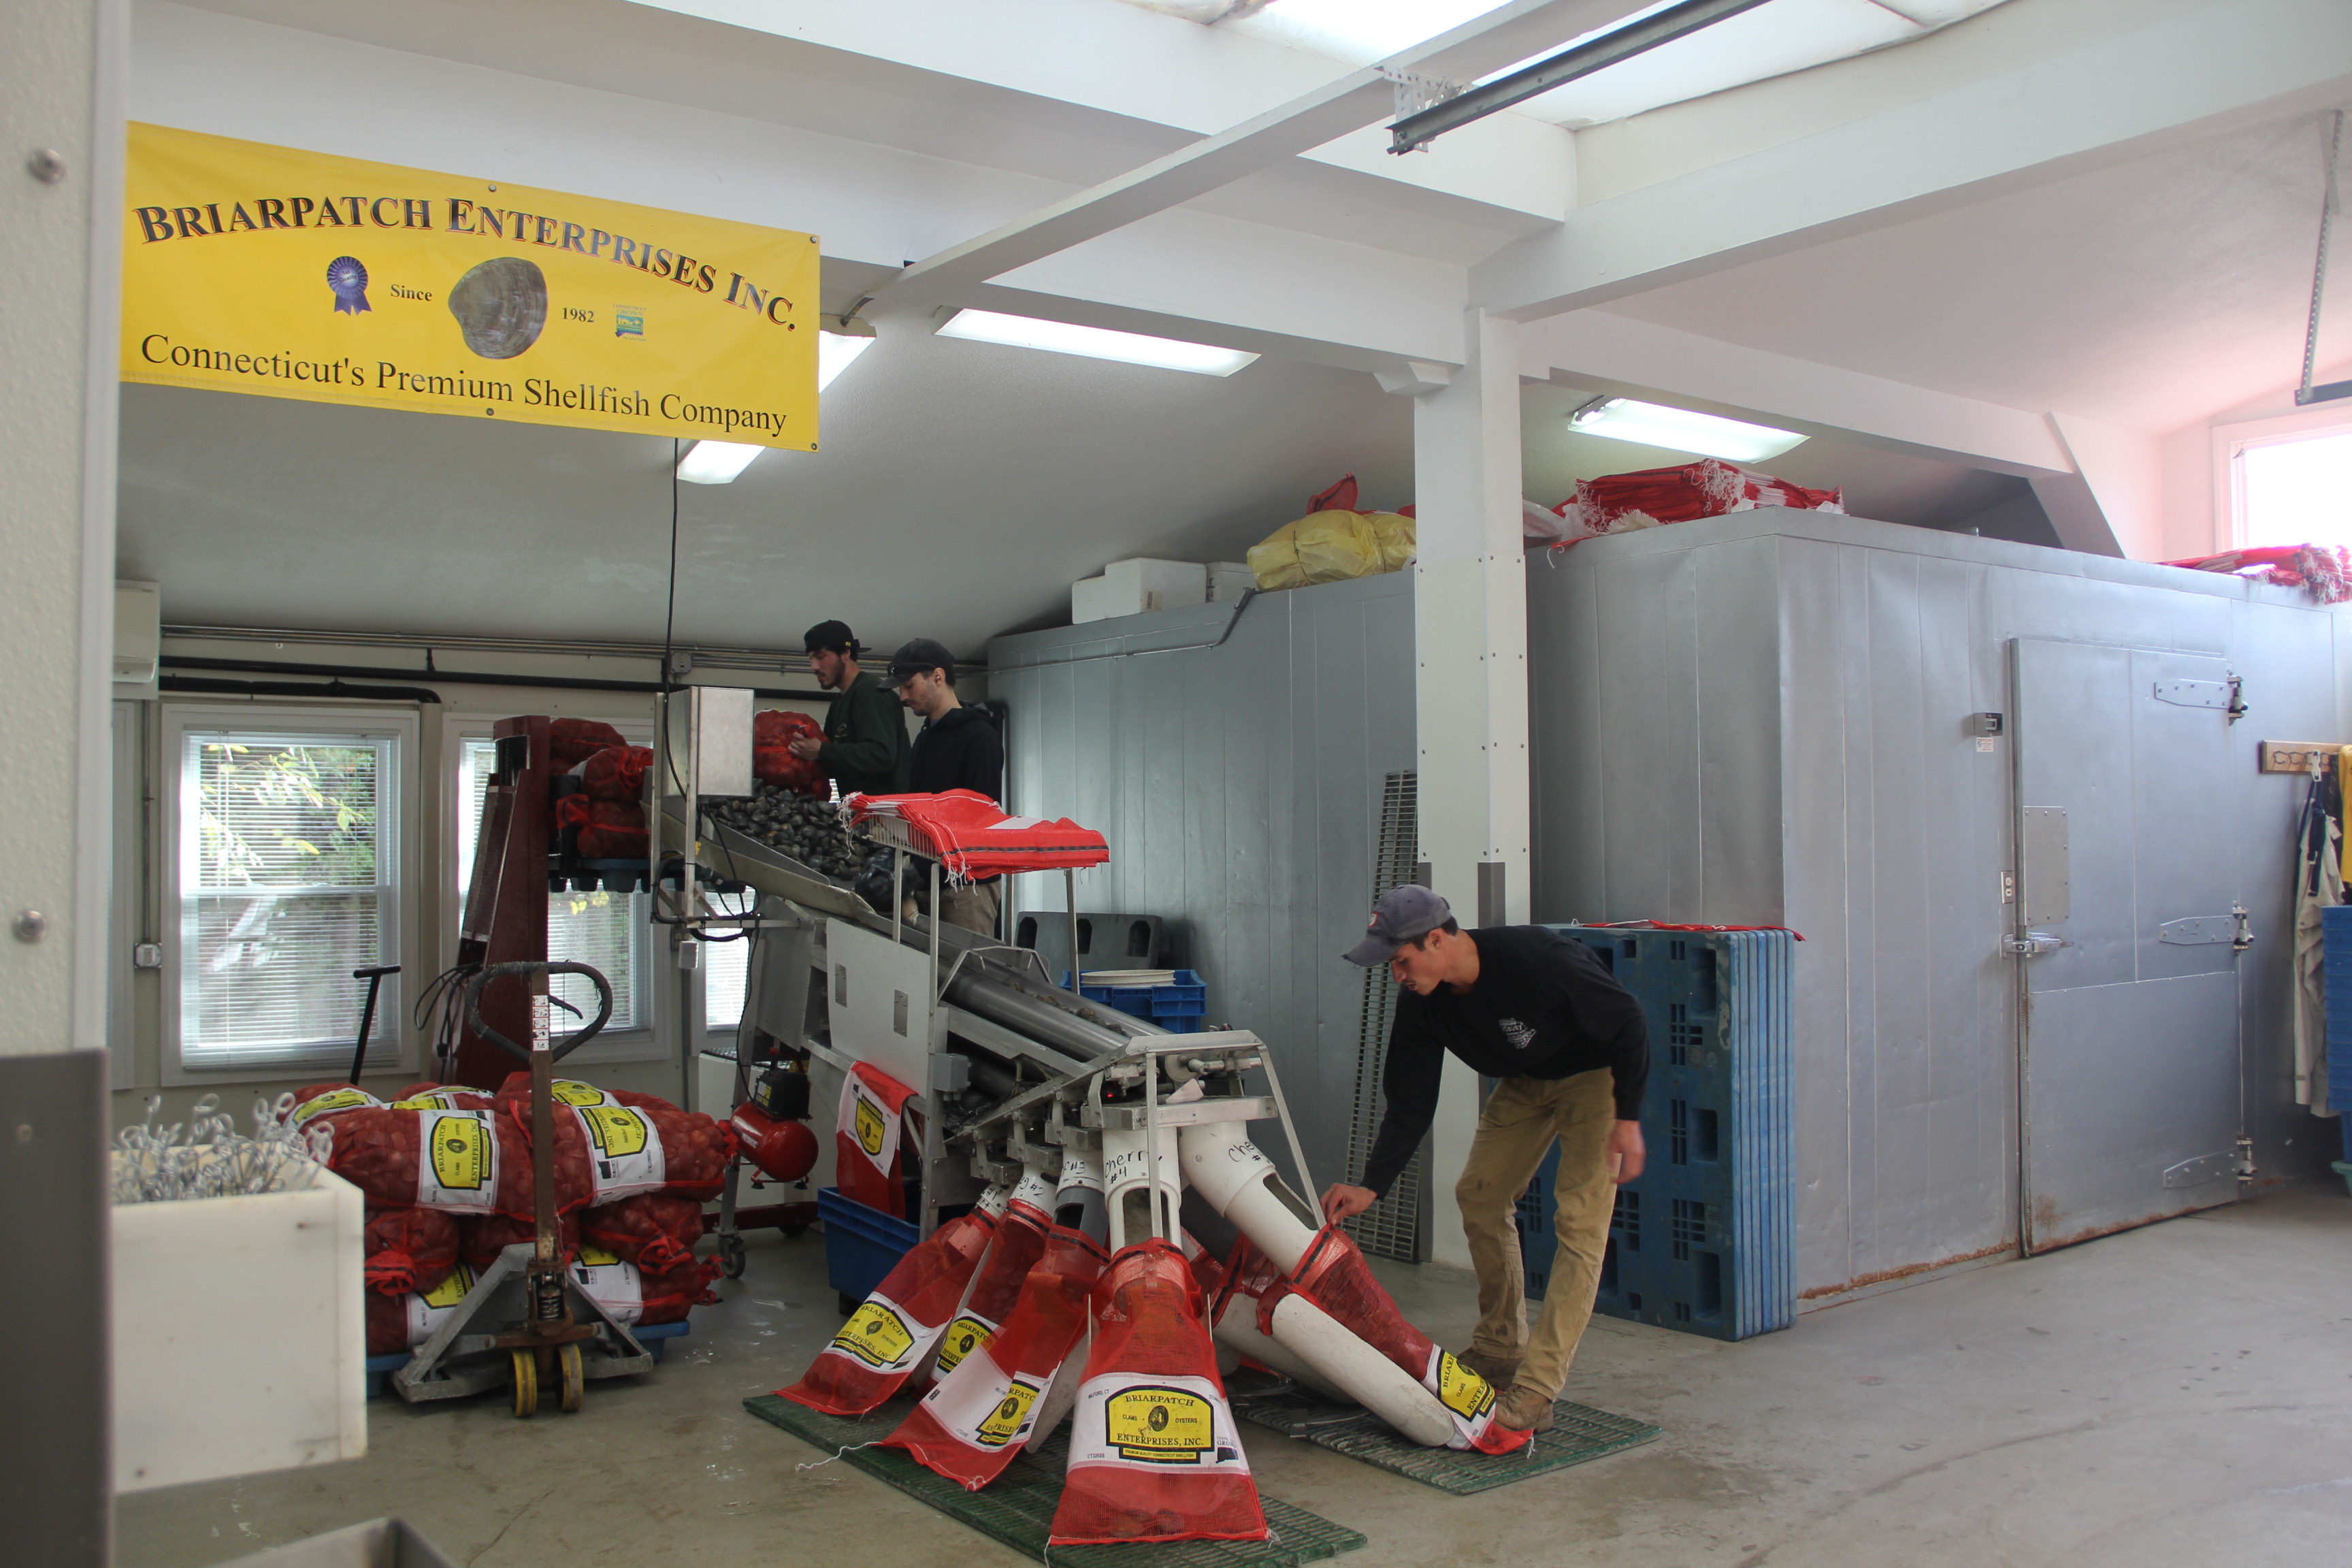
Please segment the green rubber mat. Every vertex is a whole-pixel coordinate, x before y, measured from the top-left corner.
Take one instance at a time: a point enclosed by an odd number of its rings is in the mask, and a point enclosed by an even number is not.
[[[1555,1430],[1537,1436],[1528,1447],[1514,1455],[1492,1456],[1462,1450],[1426,1447],[1408,1441],[1377,1417],[1359,1407],[1335,1405],[1284,1382],[1255,1389],[1240,1378],[1228,1381],[1230,1405],[1239,1418],[1461,1496],[1566,1468],[1654,1440],[1663,1434],[1659,1426],[1565,1401],[1555,1404]]]
[[[1045,1563],[1050,1529],[1063,1488],[1068,1445],[1067,1426],[1044,1447],[1014,1460],[996,1481],[978,1494],[924,1468],[901,1449],[853,1447],[877,1441],[894,1430],[915,1402],[910,1396],[896,1399],[867,1417],[835,1417],[770,1394],[745,1399],[745,1409],[828,1454],[845,1448],[841,1459],[1023,1553]],[[1261,1493],[1261,1505],[1274,1538],[1267,1542],[1195,1542],[1055,1547],[1051,1555],[1052,1568],[1291,1568],[1364,1547],[1366,1536]]]

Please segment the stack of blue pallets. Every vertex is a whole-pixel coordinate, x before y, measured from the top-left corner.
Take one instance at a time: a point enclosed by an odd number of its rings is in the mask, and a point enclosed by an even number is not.
[[[2328,1081],[2327,1108],[2341,1112],[2352,1112],[2352,905],[2331,906],[2323,910],[2324,977],[2326,998],[2326,1052]],[[2345,1159],[2332,1163],[2332,1168],[2347,1181],[2347,1190],[2352,1190],[2352,1113],[2338,1117]]]
[[[1551,928],[1587,944],[1642,1003],[1649,1026],[1651,1069],[1642,1119],[1648,1162],[1643,1177],[1620,1188],[1596,1302],[1597,1311],[1730,1341],[1790,1325],[1796,1300],[1790,983],[1792,940],[1789,931],[1695,932],[1559,926]],[[1553,1191],[1559,1155],[1556,1144],[1517,1205],[1528,1296],[1543,1295],[1556,1254]]]
[[[1187,969],[1176,969],[1170,983],[1148,985],[1084,985],[1082,994],[1087,999],[1098,1002],[1137,1017],[1148,1019],[1173,1034],[1201,1032],[1205,1013],[1205,984],[1197,972]],[[1062,972],[1061,984],[1066,989],[1070,981],[1069,972]],[[1103,972],[1088,971],[1089,977]]]

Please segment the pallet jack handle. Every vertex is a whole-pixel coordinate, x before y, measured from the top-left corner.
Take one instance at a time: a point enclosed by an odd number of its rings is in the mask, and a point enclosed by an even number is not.
[[[467,1022],[479,1037],[496,1045],[529,1065],[531,1054],[530,1048],[508,1038],[483,1021],[479,1007],[480,995],[488,981],[509,975],[580,973],[589,977],[599,994],[599,1007],[595,1017],[582,1029],[548,1047],[551,1058],[558,1060],[594,1037],[609,1021],[614,1008],[614,994],[607,978],[593,965],[573,962],[513,961],[486,965],[467,981],[466,991]]]
[[[365,1049],[372,1033],[383,977],[401,973],[400,964],[359,968],[352,972],[353,979],[367,979],[368,984],[349,1082],[355,1087],[359,1084],[363,1065]]]

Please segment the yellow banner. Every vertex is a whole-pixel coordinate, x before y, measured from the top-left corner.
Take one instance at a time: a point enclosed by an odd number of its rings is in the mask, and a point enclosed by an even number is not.
[[[819,245],[809,235],[135,123],[129,128],[121,379],[129,381],[815,451]]]

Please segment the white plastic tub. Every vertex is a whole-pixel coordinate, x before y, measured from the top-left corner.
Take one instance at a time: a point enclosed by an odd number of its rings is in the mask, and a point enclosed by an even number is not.
[[[116,1490],[123,1492],[359,1458],[366,1449],[362,1194],[342,1179],[322,1170],[311,1189],[268,1195],[120,1205],[112,1210],[114,1474]]]

